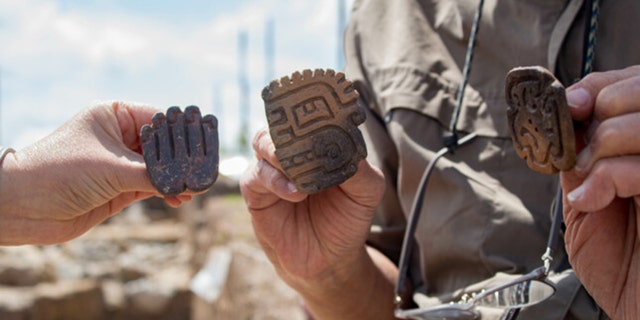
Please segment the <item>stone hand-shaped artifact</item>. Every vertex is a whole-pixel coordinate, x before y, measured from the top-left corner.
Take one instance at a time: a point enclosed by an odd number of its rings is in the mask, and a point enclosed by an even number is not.
[[[195,192],[207,190],[217,180],[219,159],[218,151],[219,145],[217,128],[218,124],[217,119],[212,115],[201,116],[200,110],[195,106],[189,106],[182,112],[179,107],[170,107],[165,114],[157,113],[152,117],[152,125],[144,125],[141,130],[141,139],[143,154],[148,172],[152,183],[157,190],[164,195],[176,195],[188,189]]]

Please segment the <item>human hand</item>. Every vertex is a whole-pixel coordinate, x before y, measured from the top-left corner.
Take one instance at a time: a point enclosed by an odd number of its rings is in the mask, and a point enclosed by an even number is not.
[[[368,234],[374,210],[381,198],[384,187],[384,179],[381,172],[364,160],[360,162],[356,174],[341,185],[310,195],[299,193],[283,173],[274,152],[275,148],[267,130],[262,130],[255,137],[253,143],[257,161],[243,176],[240,183],[241,190],[252,216],[252,221],[257,238],[269,258],[282,278],[301,293],[309,289],[308,284],[321,282],[327,278],[346,276],[358,264],[357,260],[366,255],[365,241]]]
[[[34,144],[7,156],[2,164],[0,180],[0,244],[50,244],[63,242],[75,238],[134,202],[159,194],[150,183],[142,156],[139,135],[142,124],[149,123],[157,109],[145,106],[116,102],[96,105],[79,113],[51,134]],[[192,198],[190,194],[164,198],[168,204],[175,207]]]
[[[640,291],[640,275],[637,271],[640,267],[640,233],[638,215],[640,211],[640,140],[640,65],[620,70],[591,74],[568,89],[567,97],[574,120],[585,123],[584,129],[577,131],[577,141],[580,152],[574,169],[561,175],[565,196],[564,216],[567,227],[565,238],[568,254],[577,275],[600,306],[614,319],[636,319],[640,313],[636,293]]]

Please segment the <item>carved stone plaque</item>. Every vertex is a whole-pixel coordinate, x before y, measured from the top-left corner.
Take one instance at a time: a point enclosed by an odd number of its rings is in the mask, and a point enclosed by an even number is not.
[[[291,76],[272,81],[262,92],[271,137],[276,147],[275,153],[286,175],[297,187],[300,192],[312,194],[344,182],[356,172],[358,162],[366,157],[366,147],[362,135],[357,126],[365,121],[366,116],[363,108],[359,102],[359,95],[350,81],[346,79],[344,74],[330,69],[318,69],[292,73]]]
[[[219,145],[218,133],[217,129],[218,125],[217,119],[212,115],[201,116],[199,108],[195,106],[189,106],[182,112],[179,107],[170,107],[165,114],[157,112],[152,119],[152,125],[144,125],[141,130],[141,139],[143,154],[148,172],[153,185],[161,194],[169,196],[179,194],[188,189],[195,192],[207,190],[217,180],[219,159],[218,151]]]
[[[522,67],[511,70],[506,77],[506,98],[508,106],[507,113],[510,131],[516,152],[527,164],[531,169],[544,174],[552,174],[570,169],[574,166],[576,157],[575,138],[572,120],[568,107],[564,87],[549,71],[541,67]]]

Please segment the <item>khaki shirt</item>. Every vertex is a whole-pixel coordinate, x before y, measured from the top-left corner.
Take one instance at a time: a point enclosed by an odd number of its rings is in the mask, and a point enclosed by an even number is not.
[[[554,71],[561,81],[569,85],[581,76],[585,13],[580,0],[485,0],[472,67],[457,128],[462,135],[473,131],[479,135],[475,140],[440,159],[429,181],[417,230],[410,274],[416,293],[415,302],[425,304],[435,297],[442,301],[457,298],[463,289],[501,273],[522,274],[542,265],[541,256],[545,249],[551,221],[550,210],[557,186],[557,177],[534,173],[514,152],[507,126],[504,80],[508,71],[517,66],[540,65]],[[368,243],[398,262],[406,221],[411,209],[423,171],[434,154],[444,146],[442,136],[447,132],[454,107],[477,1],[429,0],[356,0],[345,38],[346,74],[354,82],[370,112],[363,128],[369,154],[369,160],[382,169],[386,177],[387,191],[374,220]],[[640,63],[640,42],[631,40],[640,28],[640,0],[602,0],[594,66],[594,71],[618,69]],[[552,280],[557,282],[557,294],[543,303],[523,310],[517,319],[595,319],[606,317],[588,296],[571,270],[561,241],[554,255]],[[483,319],[494,318],[483,312]]]

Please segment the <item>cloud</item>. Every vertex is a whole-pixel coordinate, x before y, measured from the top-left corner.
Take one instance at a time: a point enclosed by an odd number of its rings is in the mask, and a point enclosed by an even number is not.
[[[213,112],[214,101],[222,102],[221,136],[232,145],[238,132],[239,107],[237,41],[239,32],[246,31],[249,38],[247,68],[249,72],[251,114],[253,131],[264,122],[260,92],[265,83],[264,48],[264,24],[270,17],[275,20],[276,43],[275,71],[278,77],[303,68],[334,67],[337,53],[336,1],[323,1],[249,0],[236,2],[218,1],[207,2],[211,8],[222,8],[209,14],[202,14],[203,1],[181,1],[178,10],[168,5],[154,11],[126,2],[109,2],[91,1],[76,5],[52,0],[0,0],[0,62],[1,144],[22,147],[41,135],[43,128],[57,127],[76,113],[96,100],[128,100],[150,103],[164,110],[173,105],[197,105],[207,112]]]

